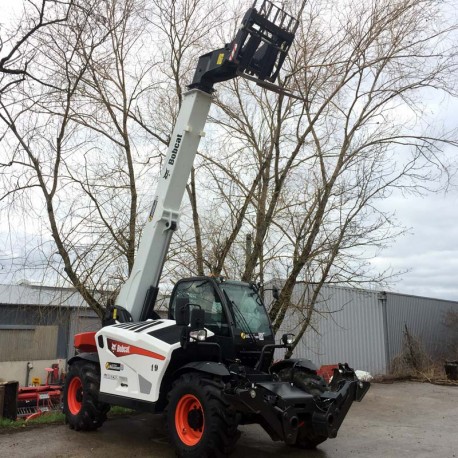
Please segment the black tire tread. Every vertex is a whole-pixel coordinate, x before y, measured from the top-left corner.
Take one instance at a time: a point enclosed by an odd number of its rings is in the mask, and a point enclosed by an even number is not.
[[[194,373],[186,373],[176,380],[168,396],[168,403],[164,413],[168,430],[169,441],[174,445],[178,456],[188,458],[216,458],[228,456],[234,449],[240,434],[237,428],[236,413],[224,399],[222,393],[223,383],[217,380]],[[182,444],[175,431],[174,422],[175,394],[188,387],[195,393],[204,397],[204,402],[207,407],[206,418],[210,415],[211,421],[206,421],[205,433],[200,443],[193,447]]]
[[[94,363],[86,361],[78,361],[70,366],[67,376],[64,391],[64,413],[70,428],[79,431],[92,431],[97,429],[102,426],[107,417],[107,413],[110,409],[110,405],[105,403],[99,402],[100,378],[100,368]],[[70,381],[75,377],[80,377],[83,387],[83,395],[81,411],[77,415],[73,415],[68,408],[67,392]]]

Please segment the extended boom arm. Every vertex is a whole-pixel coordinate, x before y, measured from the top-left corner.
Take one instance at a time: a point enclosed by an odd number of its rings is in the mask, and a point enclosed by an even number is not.
[[[115,312],[119,321],[132,320],[136,321],[151,318],[158,289],[158,285],[172,235],[178,224],[180,207],[186,186],[210,108],[214,84],[246,74],[264,81],[275,81],[294,38],[294,34],[297,28],[297,20],[268,0],[264,0],[258,10],[255,3],[245,14],[241,27],[232,43],[200,57],[193,80],[185,94],[172,136],[151,210],[141,238],[140,244],[131,275],[121,289],[116,302],[117,309],[126,309],[123,313]]]

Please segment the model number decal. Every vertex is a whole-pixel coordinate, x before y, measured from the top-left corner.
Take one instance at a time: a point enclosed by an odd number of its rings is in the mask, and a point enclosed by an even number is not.
[[[161,360],[165,360],[164,356],[146,349],[132,345],[127,344],[123,342],[117,341],[109,338],[107,339],[109,351],[117,357],[121,357],[129,355],[139,355]]]
[[[118,380],[118,375],[116,375],[104,373],[103,376],[104,379],[113,380]]]

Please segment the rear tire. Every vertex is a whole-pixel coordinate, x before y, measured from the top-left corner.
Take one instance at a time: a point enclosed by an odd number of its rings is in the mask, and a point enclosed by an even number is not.
[[[70,366],[66,377],[63,400],[66,421],[71,429],[86,431],[90,431],[95,430],[101,426],[106,419],[106,415],[110,408],[110,404],[102,403],[98,401],[100,385],[100,368],[94,363],[83,361],[77,361]]]
[[[170,441],[174,446],[178,456],[188,458],[210,458],[227,456],[232,452],[240,435],[237,428],[236,413],[227,402],[225,402],[222,395],[223,383],[202,376],[194,373],[189,373],[181,376],[174,384],[168,396],[168,404],[165,410],[166,422]]]

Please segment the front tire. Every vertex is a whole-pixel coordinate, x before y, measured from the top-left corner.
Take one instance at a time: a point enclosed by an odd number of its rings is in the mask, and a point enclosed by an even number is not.
[[[110,408],[109,404],[102,403],[98,401],[100,385],[100,368],[94,363],[83,361],[77,361],[70,366],[66,377],[63,400],[64,402],[64,412],[67,422],[71,429],[86,431],[90,431],[95,430],[101,426],[106,419],[106,415]]]
[[[222,394],[223,384],[219,382],[194,373],[189,373],[181,376],[174,384],[168,396],[168,404],[165,411],[167,428],[170,442],[174,445],[178,456],[188,458],[200,458],[221,457],[229,455],[233,450],[240,434],[237,428],[236,413],[223,398]]]

